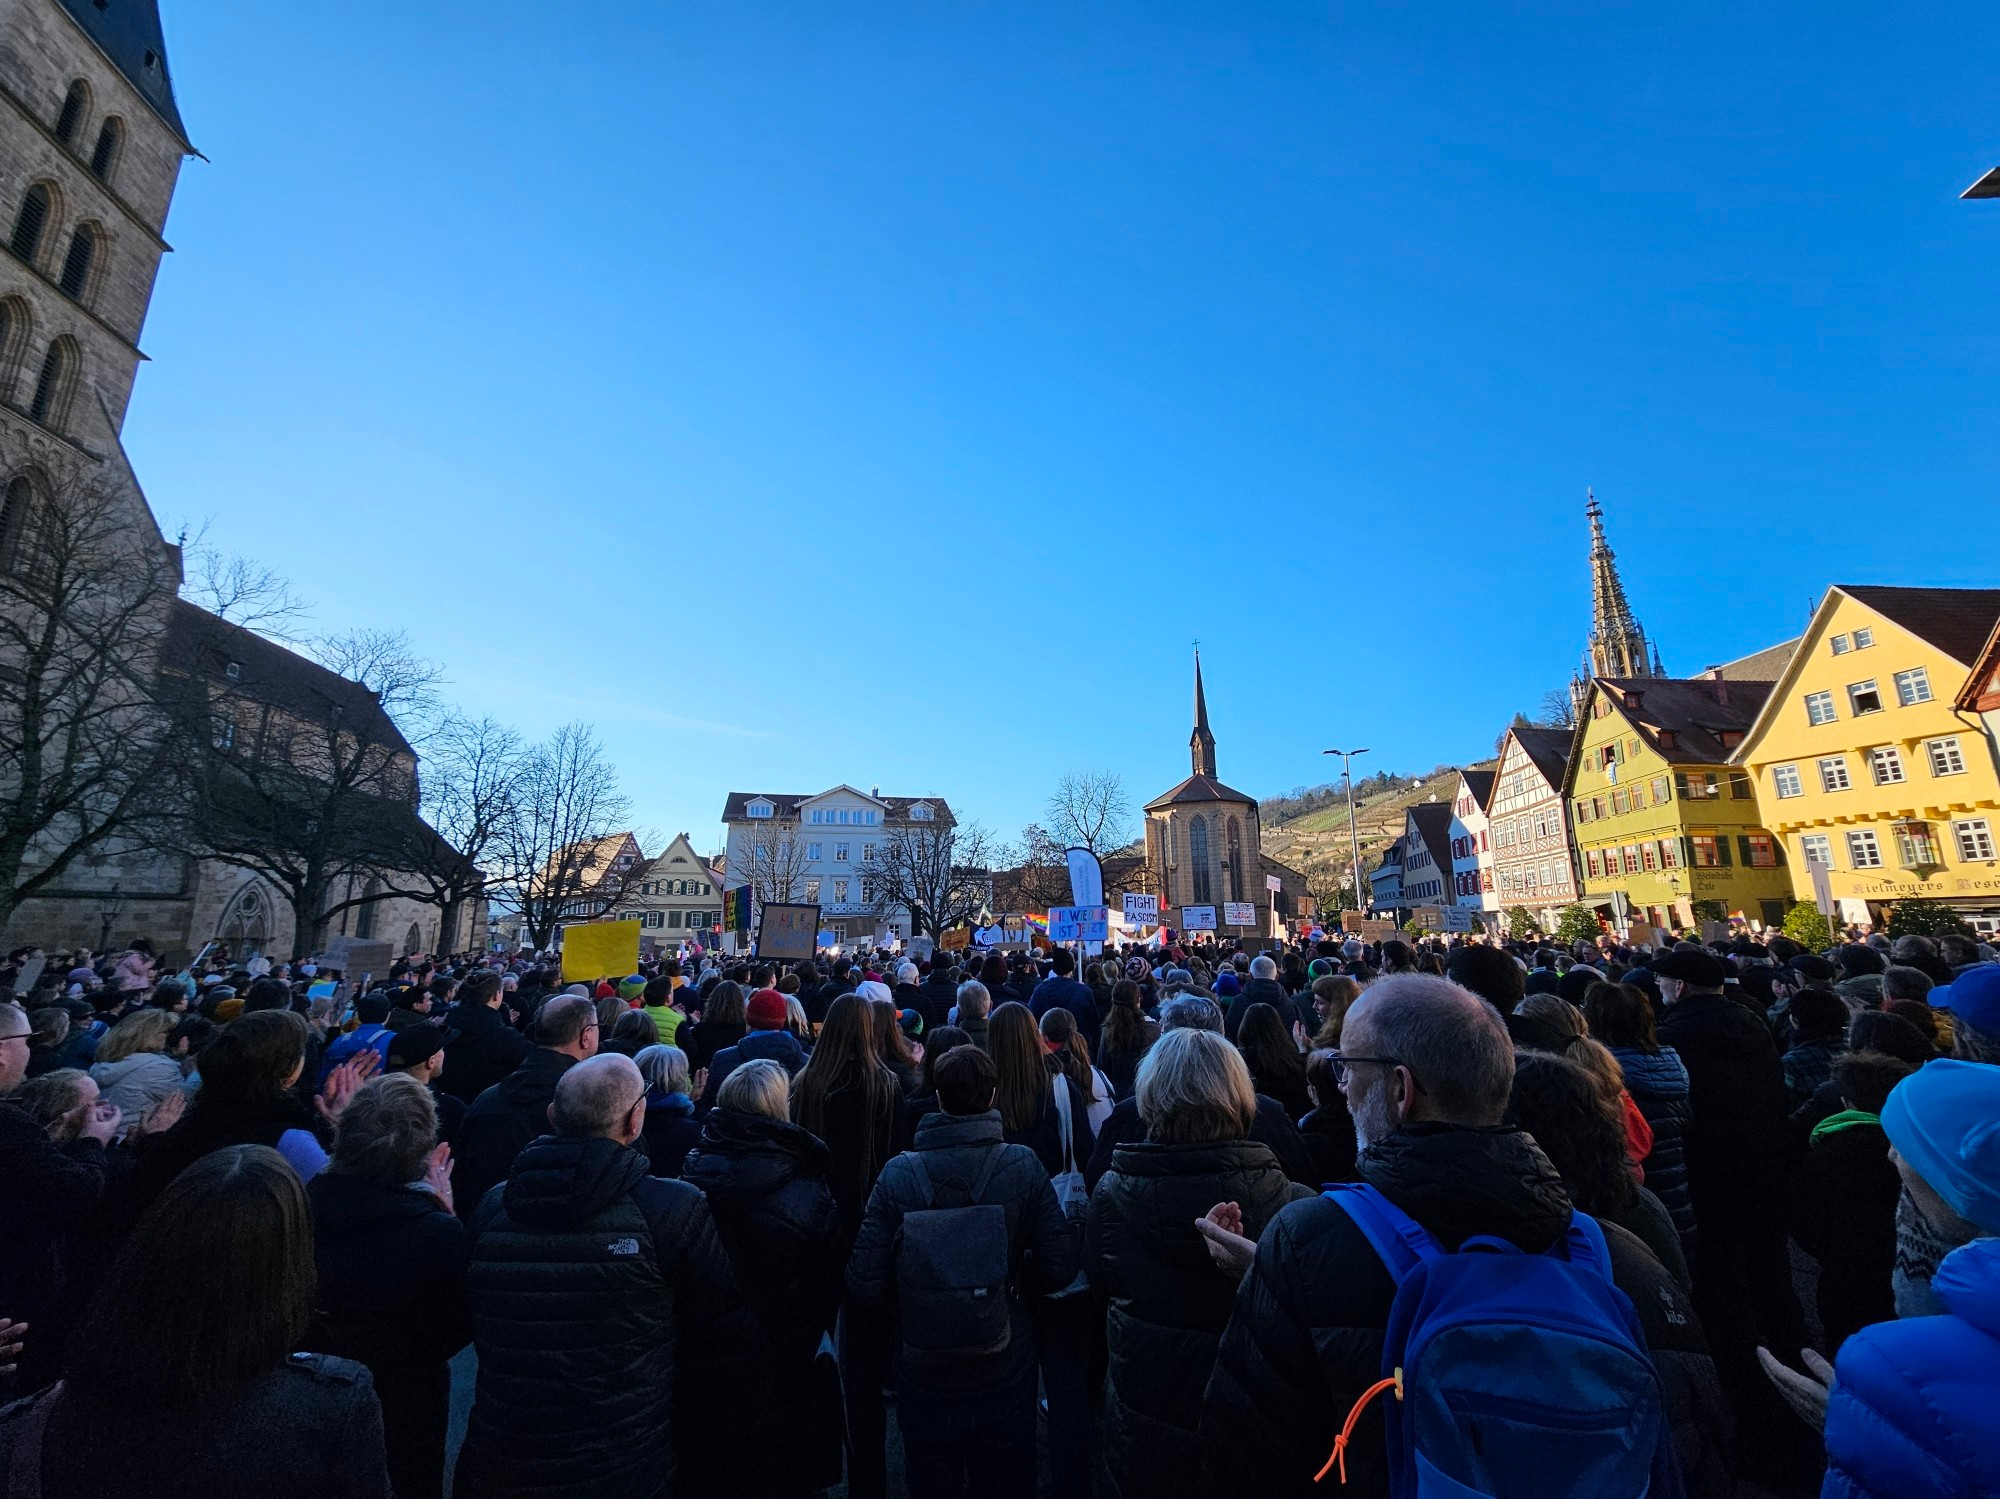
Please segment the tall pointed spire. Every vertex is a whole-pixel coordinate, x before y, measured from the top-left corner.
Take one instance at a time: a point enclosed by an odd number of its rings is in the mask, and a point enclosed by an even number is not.
[[[1602,509],[1588,488],[1586,511],[1591,531],[1590,567],[1592,576],[1593,620],[1589,643],[1591,674],[1608,677],[1645,677],[1658,675],[1656,652],[1649,653],[1648,640],[1629,606],[1604,529]]]
[[[1216,774],[1216,742],[1209,726],[1198,647],[1195,652],[1194,727],[1190,743],[1193,774],[1214,778]]]

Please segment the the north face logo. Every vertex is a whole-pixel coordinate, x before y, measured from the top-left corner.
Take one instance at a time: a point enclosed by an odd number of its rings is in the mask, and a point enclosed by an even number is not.
[[[608,1253],[615,1256],[635,1256],[641,1251],[637,1239],[629,1237],[612,1241],[607,1246]]]

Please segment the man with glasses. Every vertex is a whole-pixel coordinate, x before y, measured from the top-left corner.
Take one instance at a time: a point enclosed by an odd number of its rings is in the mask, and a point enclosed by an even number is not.
[[[783,1421],[799,1413],[749,1409],[739,1423],[729,1413],[744,1388],[745,1355],[758,1346],[758,1329],[742,1302],[703,1193],[680,1181],[649,1176],[647,1158],[633,1147],[644,1127],[646,1084],[631,1059],[611,1053],[572,1063],[561,1075],[546,1111],[549,1131],[523,1149],[513,1181],[489,1195],[472,1216],[468,1285],[478,1362],[477,1386],[453,1486],[460,1499],[540,1493],[670,1494],[716,1482],[720,1472],[676,1472],[676,1392],[701,1392],[701,1442],[687,1445],[719,1467],[744,1439],[784,1442]]]
[[[1483,999],[1444,978],[1403,973],[1373,984],[1347,1013],[1334,1070],[1357,1132],[1359,1175],[1450,1252],[1477,1235],[1502,1239],[1529,1253],[1543,1253],[1566,1235],[1573,1210],[1560,1177],[1531,1136],[1505,1124],[1514,1071],[1514,1048],[1499,1014]],[[1335,1434],[1361,1394],[1380,1379],[1385,1332],[1396,1284],[1352,1216],[1322,1195],[1283,1208],[1254,1246],[1229,1233],[1221,1204],[1200,1229],[1217,1261],[1244,1277],[1209,1383],[1202,1421],[1203,1452],[1214,1471],[1230,1473],[1234,1491],[1278,1498],[1311,1495]],[[1635,1302],[1657,1368],[1691,1494],[1713,1491],[1725,1428],[1703,1339],[1686,1295],[1638,1239],[1606,1222],[1614,1282]],[[1346,1456],[1346,1499],[1389,1492],[1384,1419],[1370,1411],[1356,1425]],[[1533,1491],[1532,1475],[1521,1475],[1521,1492]]]
[[[74,1138],[59,1146],[33,1116],[7,1099],[26,1077],[31,1027],[26,1012],[16,1004],[0,1002],[0,1325],[26,1323],[23,1334],[0,1336],[0,1344],[24,1343],[23,1365],[53,1376],[61,1343],[67,1235],[84,1225],[103,1195],[106,1179],[106,1150],[122,1118],[116,1106],[89,1105]],[[29,1386],[13,1387],[18,1374],[0,1372],[0,1401],[28,1391]]]
[[[548,1111],[561,1078],[576,1064],[594,1056],[598,1050],[599,1030],[594,1002],[582,996],[559,995],[546,1000],[532,1025],[530,1039],[536,1044],[514,1071],[480,1093],[465,1114],[455,1149],[454,1198],[459,1216],[469,1222],[488,1191],[507,1179],[524,1147],[548,1129]]]

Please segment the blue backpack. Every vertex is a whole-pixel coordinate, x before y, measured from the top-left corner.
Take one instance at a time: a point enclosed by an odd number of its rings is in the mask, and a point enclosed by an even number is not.
[[[1364,1233],[1398,1286],[1384,1336],[1383,1379],[1355,1402],[1321,1477],[1337,1464],[1345,1482],[1345,1449],[1361,1411],[1375,1395],[1394,1393],[1384,1404],[1392,1494],[1401,1499],[1455,1499],[1577,1496],[1592,1499],[1678,1499],[1683,1488],[1658,1381],[1632,1302],[1614,1285],[1605,1237],[1594,1219],[1577,1211],[1564,1238],[1544,1254],[1530,1254],[1499,1238],[1475,1236],[1447,1254],[1425,1229],[1372,1187],[1342,1183],[1325,1192]]]

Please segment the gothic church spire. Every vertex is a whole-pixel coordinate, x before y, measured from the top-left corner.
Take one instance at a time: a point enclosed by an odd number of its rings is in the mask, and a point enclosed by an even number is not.
[[[1194,727],[1190,743],[1193,774],[1214,778],[1216,774],[1216,741],[1210,729],[1205,699],[1198,647],[1195,653]]]
[[[1616,566],[1615,557],[1606,540],[1601,507],[1588,489],[1586,511],[1591,531],[1590,563],[1592,579],[1593,613],[1589,647],[1590,672],[1596,676],[1621,678],[1659,676],[1657,648],[1650,651],[1646,635],[1630,609]]]

